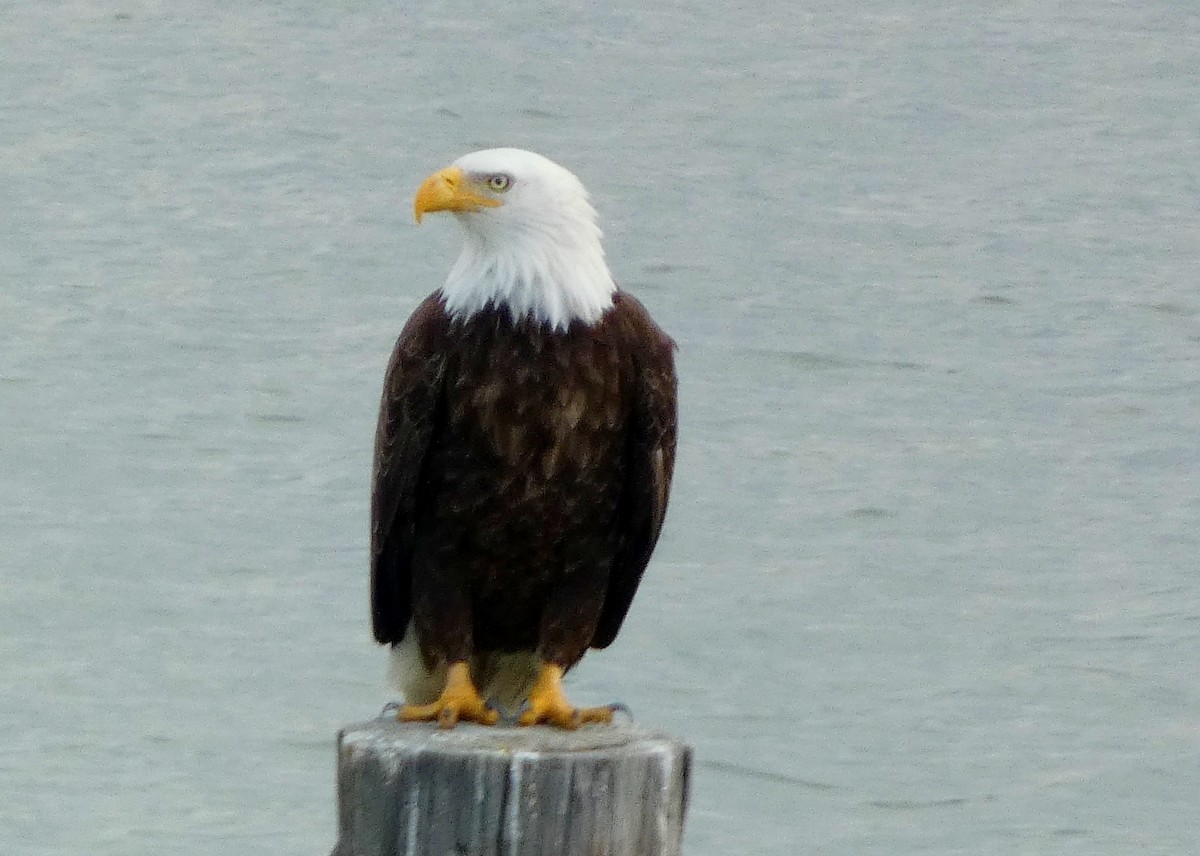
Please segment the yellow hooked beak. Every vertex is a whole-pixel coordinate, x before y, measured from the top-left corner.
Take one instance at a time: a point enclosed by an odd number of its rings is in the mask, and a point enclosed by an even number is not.
[[[462,212],[476,211],[485,207],[498,207],[503,204],[500,200],[478,193],[474,182],[469,179],[459,167],[451,166],[432,174],[420,186],[414,199],[414,212],[416,223],[420,223],[424,214],[443,211]]]

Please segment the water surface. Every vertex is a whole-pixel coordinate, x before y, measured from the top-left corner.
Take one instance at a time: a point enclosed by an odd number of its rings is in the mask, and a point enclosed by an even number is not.
[[[446,274],[458,241],[451,222],[411,225],[410,194],[423,176],[467,150],[501,143],[537,149],[571,166],[595,192],[614,271],[680,342],[682,443],[668,528],[621,639],[575,672],[572,693],[582,701],[626,700],[643,721],[691,739],[699,759],[687,841],[690,856],[817,853],[1176,854],[1195,850],[1195,795],[1200,792],[1200,597],[1195,572],[1200,546],[1200,357],[1196,11],[1183,3],[789,3],[560,6],[516,0],[497,11],[458,1],[410,12],[393,3],[84,3],[0,5],[0,729],[0,850],[27,855],[324,854],[333,844],[333,734],[383,705],[384,654],[369,639],[365,567],[370,443],[384,364],[404,317]]]

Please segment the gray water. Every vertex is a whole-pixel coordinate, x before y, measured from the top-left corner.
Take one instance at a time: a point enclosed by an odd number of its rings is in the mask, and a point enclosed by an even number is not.
[[[688,854],[1191,854],[1200,846],[1200,582],[1200,296],[1200,9],[1186,2],[857,2],[614,5],[444,2],[408,12],[400,2],[80,3],[0,3],[0,852],[110,856],[325,854],[334,842],[333,738],[340,725],[372,716],[389,697],[368,627],[365,544],[370,447],[383,365],[406,314],[443,279],[459,242],[452,221],[411,224],[411,194],[423,176],[466,151],[502,143],[537,149],[569,165],[594,190],[615,274],[680,342],[681,452],[668,527],[621,639],[572,675],[579,702],[627,701],[642,721],[688,738],[698,750]]]

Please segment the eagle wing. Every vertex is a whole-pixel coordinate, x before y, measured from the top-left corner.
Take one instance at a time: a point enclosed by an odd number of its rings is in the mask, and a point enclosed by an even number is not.
[[[448,322],[436,293],[425,300],[409,318],[394,347],[385,378],[375,441],[371,510],[371,604],[374,636],[379,643],[397,643],[402,640],[411,614],[411,561],[414,521],[424,459],[439,426],[444,357],[443,341]]]
[[[660,533],[666,512],[675,459],[677,427],[677,380],[674,363],[675,344],[654,322],[641,304],[627,294],[618,292],[619,310],[624,313],[628,342],[635,357],[633,403],[626,435],[624,481],[617,514],[618,537],[605,600],[592,642],[593,648],[605,648],[614,640],[624,620]]]

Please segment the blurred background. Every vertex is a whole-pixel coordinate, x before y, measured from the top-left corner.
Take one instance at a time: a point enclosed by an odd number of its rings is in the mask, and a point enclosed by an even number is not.
[[[688,854],[1179,854],[1195,848],[1200,769],[1200,449],[1199,9],[1183,2],[796,2],[631,4],[315,2],[0,2],[0,845],[5,854],[118,856],[327,854],[334,842],[334,737],[340,726],[374,716],[391,697],[368,625],[366,547],[370,453],[383,367],[408,312],[444,279],[458,248],[449,218],[413,226],[410,198],[421,178],[467,151],[501,144],[535,149],[572,168],[594,192],[614,273],[679,341],[682,441],[668,526],[621,638],[571,675],[577,702],[627,701],[642,723],[682,735],[697,747]]]

